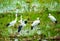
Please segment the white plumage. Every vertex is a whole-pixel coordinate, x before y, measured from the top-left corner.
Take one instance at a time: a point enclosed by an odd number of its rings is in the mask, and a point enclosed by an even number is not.
[[[18,33],[21,31],[22,27],[25,27],[27,22],[26,20],[22,20],[22,16],[21,15],[21,20],[17,22],[20,22],[20,24],[18,28]]]
[[[17,20],[17,13],[16,16],[15,20],[14,20],[6,25],[9,27],[14,26]]]
[[[21,25],[24,27],[25,25],[26,27],[25,21],[22,21]]]
[[[53,23],[57,23],[57,22],[56,18],[49,13],[49,16],[48,16]]]
[[[19,11],[16,11],[15,17],[16,16],[15,20],[14,20],[6,25],[9,27],[14,26],[17,21],[17,12]]]
[[[21,17],[20,21],[17,21],[21,23],[19,24],[24,27],[25,25],[26,27],[25,21],[27,20],[22,20],[22,14]]]
[[[11,22],[10,23],[9,27],[12,26],[14,26],[16,22],[16,20],[15,20]]]
[[[40,24],[40,21],[38,17],[37,20],[33,21],[32,25],[31,23],[31,28],[34,29],[32,28]]]
[[[32,26],[35,26],[39,24],[40,22],[39,18],[36,19],[38,20],[33,21]]]

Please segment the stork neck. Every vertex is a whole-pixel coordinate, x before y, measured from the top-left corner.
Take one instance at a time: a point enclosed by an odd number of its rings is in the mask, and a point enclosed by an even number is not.
[[[15,19],[17,22],[17,15]]]

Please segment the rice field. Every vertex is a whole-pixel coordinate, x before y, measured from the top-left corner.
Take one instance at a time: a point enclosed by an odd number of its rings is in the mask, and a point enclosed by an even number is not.
[[[7,11],[3,12],[2,14],[0,9],[0,41],[15,41],[15,39],[18,39],[18,41],[40,41],[41,40],[41,41],[47,40],[47,41],[60,41],[60,40],[57,40],[55,39],[56,36],[60,36],[60,11],[59,11],[60,5],[59,5],[60,3],[59,3],[56,6],[54,5],[55,3],[54,2],[58,2],[58,1],[52,1],[50,0],[50,1],[45,1],[44,4],[43,1],[40,2],[40,1],[37,1],[35,0],[35,1],[31,1],[31,3],[28,6],[29,7],[25,6],[25,8],[23,9],[23,4],[26,4],[24,3],[25,1],[23,0],[23,1],[21,1],[22,3],[20,3],[20,5],[19,4],[16,4],[14,3],[15,5],[12,4],[13,5],[13,7],[11,6],[13,8],[13,10],[11,10],[10,9],[9,10],[7,9]],[[18,22],[19,21],[22,14],[22,17],[23,17],[23,21],[24,19],[28,19],[29,18],[29,20],[26,27],[22,28],[20,35],[19,36],[17,34],[18,27],[21,24]],[[13,21],[15,19],[15,15],[16,13],[15,13],[15,8],[14,7],[17,7],[19,10],[17,18],[18,20],[17,20],[17,23],[14,26],[11,27],[8,27],[6,26],[9,22]],[[31,30],[31,25],[34,20],[36,20],[37,17],[39,17],[40,18],[40,25],[37,26],[36,28],[33,29],[33,30]],[[51,13],[57,19],[58,23],[57,24],[55,24],[48,18],[48,14]],[[39,7],[36,8],[36,10],[34,10],[34,7],[32,9],[31,6],[34,3],[38,4]],[[27,31],[28,30],[29,32],[26,33],[25,31]],[[54,9],[53,9],[53,6],[54,6]],[[17,1],[15,0],[14,2]],[[46,4],[45,2],[47,2]],[[51,1],[52,3],[50,3]],[[22,4],[22,6],[20,6]],[[52,6],[51,4],[53,4]],[[31,11],[30,8],[31,8]],[[49,5],[47,6],[47,5]],[[38,29],[40,29],[38,30]],[[41,33],[39,34],[39,33]],[[20,2],[20,1],[19,1]],[[22,3],[23,3],[23,4]],[[48,4],[47,4],[48,3]],[[53,3],[54,3],[54,4]],[[10,5],[11,5],[11,4]],[[39,4],[40,4],[40,5]],[[4,6],[5,6],[5,5]],[[8,5],[9,6],[9,5]],[[0,7],[1,8],[1,7]],[[4,7],[5,8],[5,7]],[[5,9],[6,10],[6,9]],[[60,38],[59,39],[60,39]],[[17,40],[16,40],[17,41]]]
[[[31,22],[28,22],[26,27],[23,28],[23,30],[29,30],[29,33],[25,34],[26,33],[21,33],[23,34],[18,37],[17,35],[17,38],[19,38],[23,40],[25,38],[23,37],[30,38],[32,39],[32,41],[33,41],[33,36],[34,37],[35,35],[35,40],[34,41],[36,40],[37,41],[38,38],[39,40],[39,36],[41,38],[40,36],[42,35],[38,35],[37,32],[37,28],[38,28],[42,29],[40,31],[43,33],[41,34],[46,36],[41,39],[46,38],[53,37],[59,35],[60,35],[60,31],[58,31],[60,28],[60,20],[59,22],[60,16],[59,18],[60,14],[58,15],[57,13],[51,12],[53,16],[54,15],[58,21],[57,25],[56,23],[55,25],[48,17],[48,13],[44,12],[42,14],[37,12],[35,14],[33,11],[33,15],[31,12],[29,13],[18,14],[18,20],[20,20],[20,16],[22,15],[24,20],[25,19],[28,19],[29,17],[29,21],[33,21],[38,17],[39,17],[41,22],[39,26],[38,26],[33,30],[31,32],[30,28],[31,30]],[[17,22],[14,27],[6,27],[6,24],[10,22],[15,19],[15,15],[14,17],[15,14],[7,13],[9,14],[0,14],[0,30],[1,28],[0,33],[0,38],[10,38],[10,36],[13,37],[14,39],[14,32],[16,35],[16,32],[18,28],[19,23]],[[12,33],[12,36],[11,35]]]

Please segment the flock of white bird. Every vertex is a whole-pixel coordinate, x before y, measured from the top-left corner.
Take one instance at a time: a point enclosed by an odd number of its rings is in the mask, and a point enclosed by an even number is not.
[[[18,27],[18,34],[21,30],[21,28],[26,26],[27,22],[27,20],[22,20],[22,14],[21,17],[19,21],[17,22],[20,22],[20,25]],[[40,24],[40,20],[39,17],[34,21],[33,22],[31,25],[31,30],[36,27],[36,26]],[[10,27],[15,25],[17,21],[17,19],[18,10],[16,10],[16,15],[14,16],[16,16],[15,20],[14,20],[6,25],[6,26]],[[48,16],[53,23],[57,23],[57,22],[56,18],[49,13],[49,15]]]
[[[18,22],[20,22],[20,25],[18,26],[18,31],[17,31],[18,33],[24,33],[25,34],[24,32],[30,32],[27,30],[25,31],[22,30],[23,27],[25,27],[27,23],[27,20],[24,20],[22,19],[22,14],[19,21]],[[37,19],[35,21],[33,21],[33,23],[31,24],[31,30],[32,30],[37,27],[36,26],[40,24],[40,20],[38,16]],[[17,10],[15,15],[16,17],[15,20],[12,21],[12,22],[11,22],[6,25],[7,27],[10,27],[15,25],[17,21],[17,14],[18,14],[18,10]],[[55,17],[51,15],[50,12],[48,16],[53,23],[57,23],[57,21]],[[38,30],[37,34],[41,34],[41,31],[40,30]],[[21,31],[21,32],[20,31]],[[22,31],[23,31],[23,32]],[[27,35],[27,34],[26,34]]]

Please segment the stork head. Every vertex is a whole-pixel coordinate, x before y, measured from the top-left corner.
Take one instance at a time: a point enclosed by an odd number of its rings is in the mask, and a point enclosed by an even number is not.
[[[49,17],[51,15],[49,12]]]
[[[39,20],[39,17],[37,17],[37,20]]]

